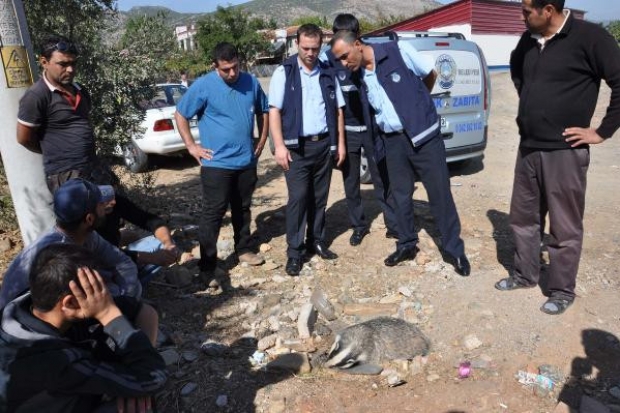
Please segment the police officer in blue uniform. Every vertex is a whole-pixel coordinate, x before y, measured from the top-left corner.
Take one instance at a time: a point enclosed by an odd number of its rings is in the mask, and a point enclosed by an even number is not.
[[[324,245],[325,223],[325,213],[331,178],[333,158],[340,167],[346,158],[343,113],[344,101],[341,90],[332,70],[318,60],[323,34],[318,25],[306,24],[299,27],[297,34],[298,54],[287,59],[273,74],[269,91],[270,119],[270,131],[274,143],[276,162],[284,169],[289,197],[286,209],[287,262],[285,270],[292,277],[300,274],[304,253],[315,253],[324,259],[334,259],[338,257]]]
[[[385,157],[398,223],[398,239],[396,251],[387,257],[384,262],[386,266],[393,266],[405,260],[412,260],[418,252],[418,236],[415,228],[412,198],[416,175],[420,177],[428,194],[430,208],[442,238],[442,248],[451,258],[457,272],[466,277],[472,271],[464,250],[464,244],[460,236],[460,223],[450,188],[449,174],[445,157],[445,148],[440,132],[438,116],[430,94],[436,78],[433,62],[425,59],[410,44],[401,41],[367,45],[358,40],[356,34],[351,32],[337,32],[333,39],[332,48],[333,55],[352,71],[362,70],[363,81],[367,89],[369,105],[375,110],[375,119],[380,131],[380,141],[383,145],[382,153],[376,153],[377,158]]]
[[[360,72],[350,72],[329,50],[320,57],[334,69],[342,90],[345,101],[344,115],[347,156],[342,168],[345,194],[349,217],[353,231],[350,240],[350,245],[358,246],[369,232],[369,224],[366,219],[363,208],[360,190],[360,166],[362,154],[362,149],[366,156],[373,183],[375,195],[381,206],[384,217],[384,222],[387,228],[386,237],[391,238],[397,238],[397,223],[394,209],[386,200],[389,196],[389,185],[384,185],[384,181],[388,182],[385,160],[379,165],[375,162],[373,143],[373,124],[366,97],[361,82]],[[332,29],[334,33],[343,30],[347,30],[359,34],[359,23],[356,17],[351,14],[339,14],[334,21]]]

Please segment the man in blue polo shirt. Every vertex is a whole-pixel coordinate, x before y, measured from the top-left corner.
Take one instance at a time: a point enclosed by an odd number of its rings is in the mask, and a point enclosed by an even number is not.
[[[189,152],[201,164],[201,179],[203,190],[202,215],[200,221],[200,265],[202,276],[206,280],[219,275],[216,271],[217,251],[216,245],[223,217],[230,204],[235,245],[239,261],[252,265],[261,265],[265,260],[252,251],[250,232],[251,214],[250,209],[252,196],[257,182],[256,164],[266,142],[268,130],[268,112],[267,99],[257,79],[249,74],[240,71],[237,49],[231,43],[219,43],[214,49],[212,56],[214,71],[196,80],[190,87],[177,106],[175,117],[178,129]],[[201,144],[196,144],[190,132],[189,119],[198,115]],[[260,140],[253,146],[253,128],[255,116],[260,133]]]
[[[297,33],[298,54],[292,56],[276,69],[271,80],[269,94],[271,125],[271,135],[274,141],[276,162],[284,169],[289,197],[286,210],[287,254],[288,259],[285,270],[292,277],[300,274],[304,252],[315,253],[324,259],[334,259],[338,256],[328,249],[324,242],[325,211],[330,186],[333,154],[337,166],[342,166],[346,156],[343,110],[344,100],[340,87],[332,69],[318,60],[323,34],[318,25],[306,24],[299,27]]]

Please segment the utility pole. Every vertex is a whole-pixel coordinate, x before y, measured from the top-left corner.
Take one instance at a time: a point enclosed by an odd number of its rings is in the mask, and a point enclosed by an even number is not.
[[[33,74],[38,73],[22,2],[21,0],[0,0],[0,47],[3,72],[0,76],[0,148],[3,164],[24,244],[27,245],[33,241],[43,232],[53,226],[54,218],[51,206],[52,198],[46,184],[41,155],[30,151],[18,144],[16,138],[16,128],[19,99],[33,82]]]

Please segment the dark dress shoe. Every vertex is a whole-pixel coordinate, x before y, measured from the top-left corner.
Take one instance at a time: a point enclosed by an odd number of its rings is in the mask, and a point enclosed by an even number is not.
[[[288,275],[293,276],[298,276],[300,273],[302,267],[302,263],[301,259],[297,258],[288,258],[285,269],[285,271]]]
[[[369,234],[369,230],[366,228],[362,229],[360,229],[354,230],[350,238],[350,245],[352,246],[356,246],[360,245],[364,237]]]
[[[387,266],[394,266],[403,261],[410,260],[414,259],[417,254],[419,250],[416,245],[412,247],[398,249],[384,260],[384,264]]]
[[[315,245],[314,243],[314,251],[317,255],[323,259],[331,260],[334,259],[338,258],[338,255],[331,251],[326,247],[320,243],[316,243]]]
[[[455,260],[455,268],[456,272],[462,276],[469,276],[471,272],[471,266],[469,261],[465,255],[463,255]]]
[[[398,239],[398,234],[396,231],[388,230],[385,235],[385,238],[390,239]]]

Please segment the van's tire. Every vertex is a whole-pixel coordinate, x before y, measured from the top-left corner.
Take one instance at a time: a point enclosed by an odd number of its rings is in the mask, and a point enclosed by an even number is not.
[[[125,165],[130,172],[137,173],[143,172],[147,170],[149,165],[149,159],[148,154],[144,153],[133,141],[123,147],[123,158]]]
[[[368,184],[372,183],[372,178],[368,163],[368,160],[363,150],[362,148],[362,150],[360,160],[360,183],[364,184]]]

